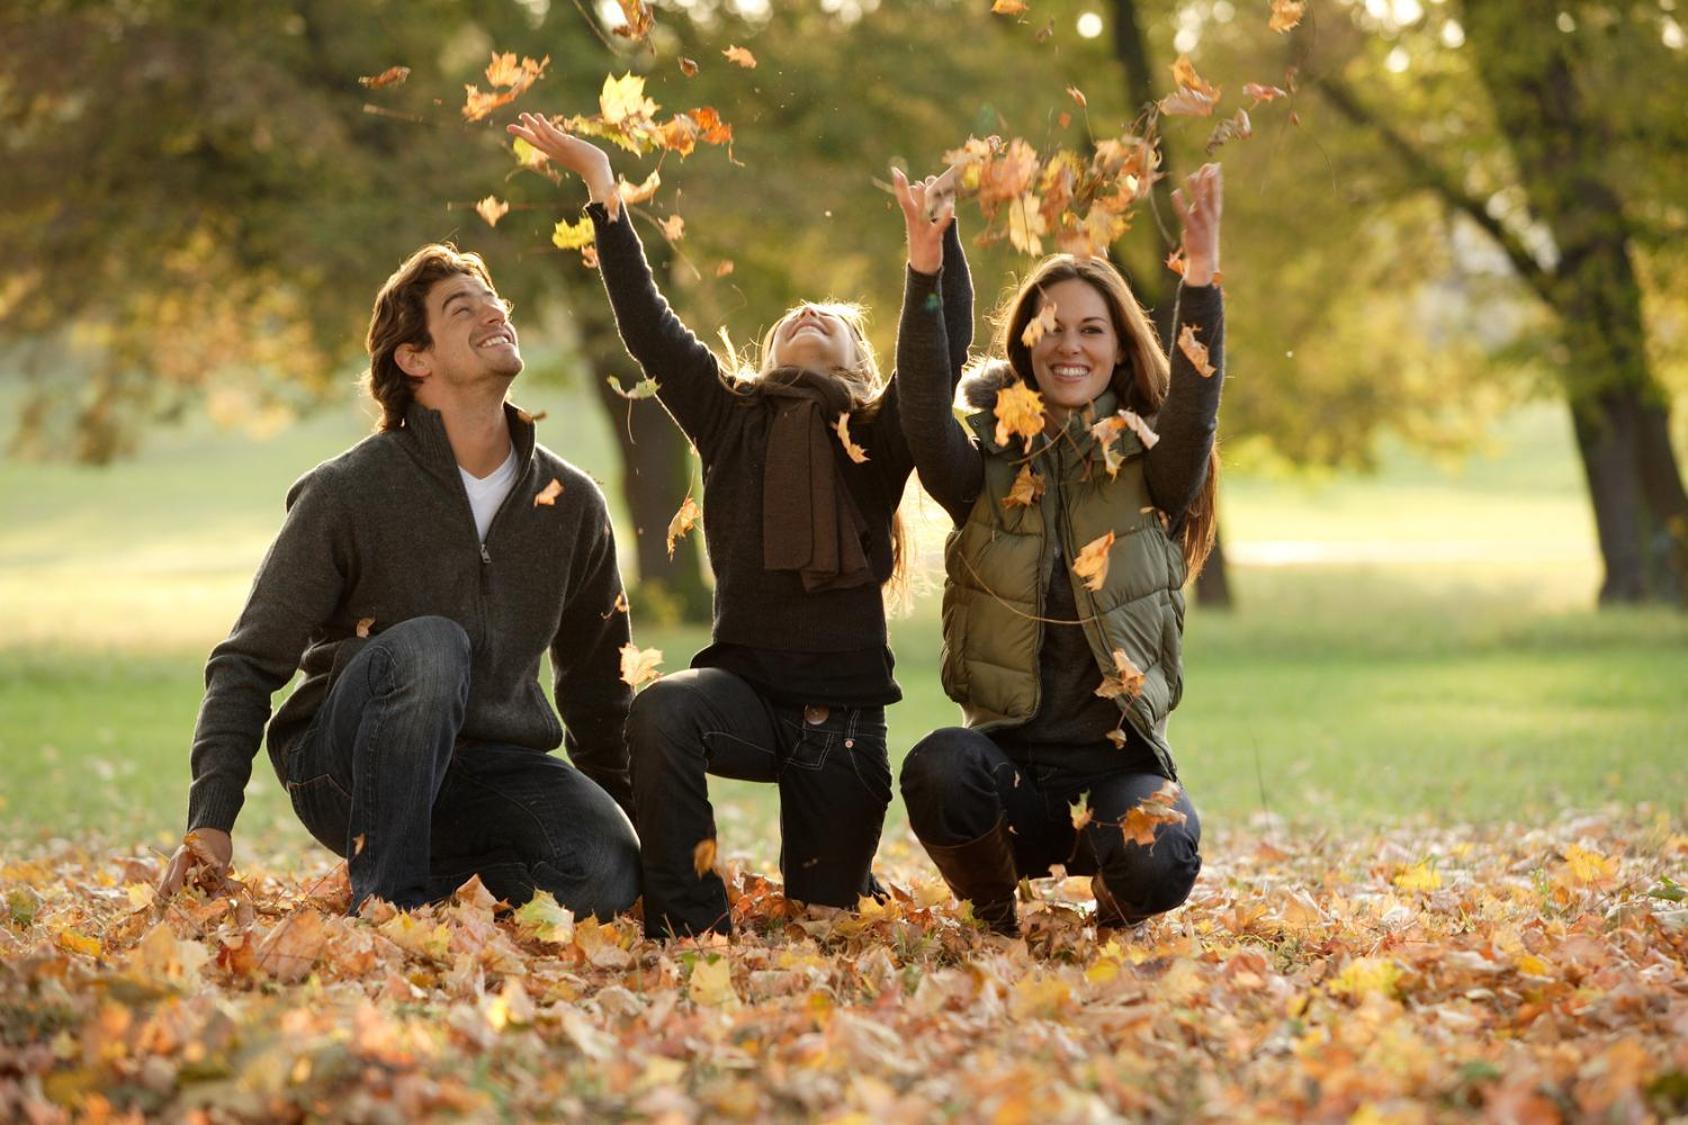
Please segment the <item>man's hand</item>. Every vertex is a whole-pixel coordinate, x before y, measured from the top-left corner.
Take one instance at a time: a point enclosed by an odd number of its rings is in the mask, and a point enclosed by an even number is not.
[[[953,168],[941,177],[928,177],[924,180],[911,183],[901,170],[893,168],[892,175],[894,192],[904,213],[908,244],[908,262],[911,269],[924,274],[935,274],[942,266],[943,234],[954,219],[955,198]]]
[[[620,199],[615,180],[607,155],[594,145],[559,128],[543,115],[522,112],[518,121],[507,126],[507,132],[526,141],[560,167],[581,177],[588,189],[592,201],[604,204],[613,220],[618,215]]]
[[[197,867],[207,867],[217,876],[223,876],[230,870],[232,859],[232,839],[228,832],[210,828],[201,828],[189,832],[171,857],[157,887],[158,898],[166,898],[180,890],[190,873]]]
[[[1181,224],[1185,263],[1184,280],[1187,285],[1202,286],[1210,284],[1219,271],[1220,218],[1222,211],[1222,180],[1220,166],[1216,163],[1207,163],[1187,178],[1184,188],[1172,192],[1172,202]]]

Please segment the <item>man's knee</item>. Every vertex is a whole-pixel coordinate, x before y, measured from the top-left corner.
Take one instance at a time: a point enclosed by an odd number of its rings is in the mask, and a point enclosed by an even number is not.
[[[461,704],[467,699],[473,647],[467,633],[457,622],[443,616],[423,616],[402,622],[383,632],[375,642],[384,656],[387,681],[382,687],[414,694],[421,700]]]
[[[671,755],[677,751],[693,750],[702,754],[701,731],[708,703],[686,673],[680,673],[676,676],[660,679],[643,690],[633,699],[625,729],[630,753],[637,759]]]
[[[1201,868],[1197,836],[1182,825],[1169,825],[1160,829],[1151,848],[1129,841],[1115,842],[1101,857],[1100,874],[1108,890],[1131,921],[1172,910],[1185,902],[1192,890]]]

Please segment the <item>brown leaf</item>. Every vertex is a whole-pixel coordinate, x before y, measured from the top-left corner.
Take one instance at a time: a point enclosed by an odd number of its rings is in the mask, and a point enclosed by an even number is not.
[[[1002,501],[1003,507],[1016,506],[1030,507],[1038,503],[1045,491],[1046,483],[1043,477],[1034,471],[1031,465],[1027,463],[1021,467],[1009,492]]]
[[[359,77],[358,81],[361,85],[372,90],[401,85],[405,82],[410,72],[410,68],[405,66],[392,66],[374,76]]]
[[[548,417],[548,411],[529,412],[523,409],[517,408],[517,414],[520,420],[531,425],[536,424]]]
[[[1028,348],[1034,347],[1046,334],[1055,330],[1057,321],[1058,311],[1054,300],[1046,300],[1036,315],[1029,320],[1021,335],[1021,343]]]
[[[1121,827],[1126,841],[1146,847],[1153,847],[1157,829],[1162,825],[1173,825],[1186,823],[1187,815],[1172,807],[1181,793],[1180,786],[1166,779],[1157,791],[1148,795],[1136,806],[1127,812]]]
[[[1268,27],[1274,32],[1285,33],[1297,26],[1303,19],[1305,0],[1271,0],[1271,14]]]
[[[563,491],[563,486],[560,479],[553,478],[542,490],[535,495],[533,502],[535,506],[554,506],[556,499]]]
[[[1123,453],[1115,447],[1114,443],[1126,427],[1123,411],[1102,419],[1090,427],[1090,432],[1103,456],[1105,468],[1111,478],[1116,476],[1124,460]]]
[[[636,689],[661,677],[658,667],[663,658],[662,651],[654,648],[642,649],[630,641],[620,649],[620,676],[621,680]]]
[[[680,507],[670,521],[667,533],[667,548],[670,559],[674,558],[677,541],[691,531],[702,514],[699,508],[688,492]]]
[[[1083,579],[1085,587],[1092,591],[1099,591],[1105,583],[1109,566],[1111,548],[1115,541],[1115,534],[1110,531],[1083,546],[1072,565],[1073,573]]]
[[[374,617],[362,617],[356,624],[355,629],[355,633],[358,638],[368,638],[371,634],[371,629],[375,622]]]
[[[1196,338],[1197,327],[1186,323],[1182,328],[1178,340],[1179,350],[1191,363],[1203,378],[1210,378],[1217,370],[1209,361],[1209,352],[1206,346],[1198,342]]]
[[[1176,87],[1173,93],[1162,99],[1159,104],[1161,113],[1171,116],[1211,116],[1222,90],[1203,81],[1186,55],[1180,55],[1172,68]]]
[[[758,65],[755,57],[748,49],[734,45],[731,45],[722,52],[729,62],[747,69],[754,69]]]
[[[1145,449],[1153,448],[1159,441],[1158,435],[1148,426],[1147,422],[1134,412],[1129,410],[1124,410],[1119,413],[1125,425],[1135,434]]]
[[[846,453],[852,462],[860,464],[868,461],[869,457],[865,450],[853,442],[849,433],[849,413],[841,413],[833,427]]]
[[[1080,799],[1070,804],[1070,810],[1072,826],[1076,830],[1081,830],[1093,820],[1093,809],[1088,806],[1088,793],[1080,794]]]
[[[648,35],[654,22],[649,6],[642,0],[616,0],[626,23],[613,28],[613,34],[637,42],[644,40]]]
[[[734,272],[735,266],[733,261],[729,259],[724,259],[717,264],[714,270],[714,276],[717,278],[723,278],[729,276]]]
[[[695,873],[700,878],[715,868],[717,857],[717,840],[713,836],[699,841],[694,847],[692,859]]]
[[[695,76],[699,70],[697,62],[689,58],[681,57],[678,61],[679,68],[684,76],[689,78]]]
[[[1253,136],[1252,125],[1246,110],[1239,108],[1231,117],[1222,121],[1213,129],[1205,145],[1205,152],[1211,156],[1223,145],[1233,140],[1247,140]]]
[[[1111,675],[1105,675],[1102,683],[1094,693],[1101,698],[1116,698],[1122,695],[1134,699],[1142,690],[1146,676],[1121,649],[1114,649],[1111,654],[1115,664],[1115,672]]]
[[[498,222],[510,209],[510,204],[498,200],[494,195],[489,195],[478,202],[474,208],[477,214],[492,227],[496,227]]]
[[[1242,88],[1242,93],[1253,100],[1253,106],[1283,98],[1288,96],[1284,89],[1274,86],[1255,83],[1247,83]]]
[[[1116,728],[1107,732],[1106,738],[1118,748],[1124,749],[1127,742],[1127,736],[1124,729]]]

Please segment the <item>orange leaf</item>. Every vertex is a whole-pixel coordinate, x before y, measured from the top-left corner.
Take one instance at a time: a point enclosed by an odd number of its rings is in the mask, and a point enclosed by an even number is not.
[[[1054,301],[1046,299],[1036,316],[1030,319],[1021,335],[1021,343],[1028,348],[1034,347],[1047,333],[1055,330],[1057,318],[1057,307]]]
[[[1268,27],[1274,32],[1285,33],[1297,26],[1303,18],[1305,4],[1305,0],[1271,0],[1271,14]]]
[[[1181,246],[1168,255],[1165,261],[1166,266],[1181,277],[1185,275],[1187,264],[1183,256],[1183,250]]]
[[[1148,795],[1136,806],[1127,812],[1121,827],[1126,841],[1149,847],[1154,846],[1156,833],[1160,826],[1186,823],[1187,815],[1172,807],[1182,792],[1177,784],[1167,779],[1157,791]]]
[[[518,408],[517,413],[520,420],[531,425],[543,420],[548,416],[548,411],[531,412]]]
[[[371,634],[371,629],[376,620],[372,617],[364,617],[357,622],[355,628],[355,633],[358,638],[368,638]]]
[[[680,507],[672,518],[667,531],[667,547],[669,558],[673,559],[678,540],[690,532],[701,515],[699,507],[688,493]]]
[[[1041,433],[1044,427],[1043,405],[1040,395],[1023,382],[1017,382],[999,392],[993,412],[997,421],[995,436],[998,445],[1008,445],[1011,436],[1018,435],[1024,440],[1025,447],[1029,450],[1033,439]]]
[[[858,464],[867,462],[869,458],[865,450],[853,442],[849,433],[849,413],[841,413],[833,428],[851,461]]]
[[[534,506],[554,506],[556,499],[563,491],[563,485],[559,479],[553,478],[534,498]]]
[[[734,261],[727,259],[719,262],[715,268],[714,273],[714,277],[721,278],[731,275],[735,270]]]
[[[1108,572],[1111,548],[1115,541],[1115,534],[1110,531],[1083,546],[1072,565],[1072,570],[1079,577],[1085,580],[1085,586],[1088,590],[1097,591],[1103,587]]]
[[[671,242],[681,240],[684,236],[684,220],[682,216],[675,214],[659,222],[659,226],[664,237]]]
[[[1034,471],[1029,463],[1022,466],[1008,494],[1002,501],[1003,507],[1016,506],[1029,507],[1039,502],[1045,490],[1046,482],[1042,476]]]
[[[695,76],[698,71],[698,66],[697,62],[689,58],[681,57],[678,61],[679,68],[684,76],[689,78]]]
[[[497,199],[495,196],[489,195],[477,203],[474,209],[479,216],[490,226],[495,227],[500,219],[510,210],[510,205]]]
[[[1215,373],[1216,369],[1209,361],[1209,352],[1206,346],[1196,340],[1196,328],[1192,325],[1187,324],[1182,327],[1178,340],[1179,350],[1192,364],[1202,377],[1209,378]]]
[[[758,65],[755,57],[748,49],[734,45],[731,45],[721,53],[731,62],[747,69],[754,69]]]
[[[1209,84],[1201,78],[1187,56],[1181,54],[1172,67],[1176,91],[1160,100],[1160,112],[1172,116],[1211,116],[1221,94],[1220,89]]]
[[[700,878],[715,868],[717,856],[717,840],[713,836],[699,841],[694,847],[693,856],[693,864],[696,875]]]
[[[993,14],[1012,16],[1023,14],[1028,10],[1028,5],[1022,0],[994,0],[991,10]]]
[[[642,649],[630,642],[620,648],[620,679],[636,689],[659,678],[661,674],[657,669],[663,658],[662,652],[656,648]]]
[[[1122,695],[1134,699],[1142,690],[1146,676],[1121,649],[1114,649],[1112,655],[1115,665],[1115,674],[1105,676],[1101,685],[1094,694],[1102,698],[1116,698]]]
[[[376,76],[359,77],[358,82],[368,89],[379,89],[403,84],[410,74],[410,68],[403,66],[391,66]]]
[[[1123,750],[1127,742],[1127,737],[1123,729],[1116,728],[1107,732],[1106,739],[1119,748]]]

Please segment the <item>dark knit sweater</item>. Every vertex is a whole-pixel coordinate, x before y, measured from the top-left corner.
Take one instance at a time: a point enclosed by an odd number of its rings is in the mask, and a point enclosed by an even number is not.
[[[188,827],[232,828],[276,692],[302,668],[305,677],[269,723],[268,751],[278,763],[305,733],[338,672],[366,641],[356,636],[359,620],[371,617],[370,635],[414,617],[439,615],[461,624],[472,642],[471,680],[461,741],[504,743],[546,753],[564,742],[564,730],[538,682],[540,657],[550,650],[570,758],[627,809],[631,806],[623,728],[632,692],[619,676],[619,648],[629,640],[628,614],[613,609],[622,589],[604,497],[590,477],[535,443],[534,427],[506,406],[519,471],[482,544],[441,416],[414,404],[399,430],[376,434],[304,475],[289,491],[284,523],[261,566],[246,605],[229,637],[212,650],[193,745]],[[555,478],[563,487],[553,506],[538,506],[533,498]]]
[[[881,584],[892,575],[891,524],[913,464],[904,435],[898,379],[894,374],[872,410],[852,415],[850,437],[869,455],[865,464],[851,461],[838,443],[834,449],[837,477],[853,495],[867,526],[862,543],[876,582],[843,589],[805,591],[799,572],[764,567],[763,492],[772,401],[744,386],[730,386],[718,358],[682,323],[659,292],[629,216],[611,222],[602,205],[587,207],[594,224],[601,272],[626,349],[659,387],[658,398],[699,452],[703,464],[703,523],[707,549],[716,579],[711,645],[692,664],[731,669],[772,695],[809,702],[860,705],[896,702],[901,694],[892,676]],[[971,288],[958,238],[952,232],[944,248],[952,279],[949,316],[931,323],[950,334],[938,346],[946,354],[964,355],[972,339]]]
[[[953,360],[931,344],[944,339],[943,327],[930,321],[947,314],[952,302],[924,298],[940,291],[940,278],[913,273],[900,327],[897,363],[903,374],[903,420],[923,485],[960,526],[965,521],[984,483],[983,457],[951,410],[954,394],[949,385]],[[1176,346],[1171,353],[1171,380],[1168,395],[1151,421],[1160,441],[1144,454],[1146,484],[1156,506],[1166,513],[1175,533],[1205,481],[1216,429],[1223,374],[1223,301],[1218,286],[1180,287],[1173,319],[1174,339],[1183,325],[1194,325],[1217,372],[1204,379]],[[1130,761],[1153,762],[1153,752],[1122,719],[1116,702],[1095,696],[1098,670],[1082,625],[1045,624],[1039,657],[1040,707],[1035,717],[1002,735],[1005,742],[1024,747],[1090,748],[1124,762],[1106,739],[1109,731],[1122,728],[1137,744],[1128,746]],[[1078,616],[1069,578],[1060,568],[1072,560],[1059,560],[1044,599],[1048,616],[1054,621],[1074,621]],[[967,404],[973,410],[989,408],[984,394]]]

